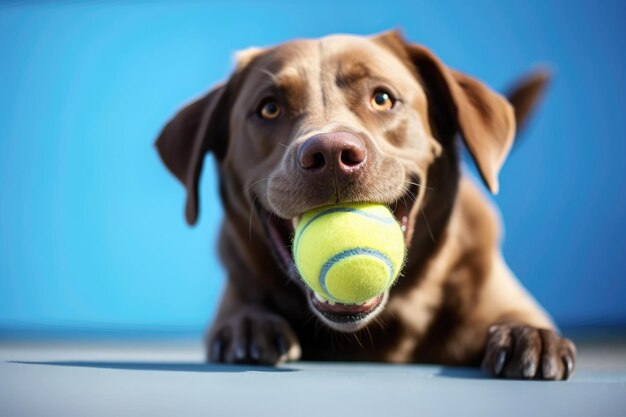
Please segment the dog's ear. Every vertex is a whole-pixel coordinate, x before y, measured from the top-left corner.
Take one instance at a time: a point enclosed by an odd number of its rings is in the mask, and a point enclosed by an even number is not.
[[[226,150],[227,134],[224,120],[228,117],[225,113],[224,86],[217,86],[203,97],[182,108],[165,126],[156,141],[156,147],[163,162],[169,170],[186,188],[187,195],[186,200],[185,215],[187,223],[191,225],[195,224],[198,216],[198,185],[205,155],[209,152],[213,152],[218,159],[222,158]]]
[[[516,121],[516,135],[519,137],[521,131],[523,131],[536,108],[539,104],[552,78],[552,72],[546,67],[540,67],[526,74],[515,82],[507,91],[506,96],[508,100],[512,105],[514,109]],[[516,144],[520,140],[517,137]]]
[[[413,66],[426,91],[429,104],[429,117],[437,134],[443,137],[449,137],[459,132],[476,163],[483,180],[494,195],[498,190],[498,173],[512,145],[515,132],[515,115],[512,107],[506,99],[478,81],[464,74],[450,69],[437,58],[432,52],[421,46],[405,42],[399,30],[379,34],[375,39],[394,51],[403,59]]]
[[[446,128],[440,125],[453,123],[460,133],[481,174],[485,183],[492,193],[496,194],[499,188],[498,173],[512,145],[515,132],[515,118],[513,108],[506,99],[475,79],[459,72],[447,68],[433,53],[421,46],[408,44],[407,49],[409,56],[425,85],[429,99],[429,105],[436,105],[442,116],[438,122],[440,131]]]

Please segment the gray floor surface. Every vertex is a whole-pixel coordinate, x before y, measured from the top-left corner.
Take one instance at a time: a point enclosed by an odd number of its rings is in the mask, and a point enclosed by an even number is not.
[[[566,382],[512,381],[487,379],[475,369],[404,365],[325,363],[294,363],[276,368],[216,365],[202,363],[202,347],[197,343],[155,341],[151,343],[17,342],[2,341],[0,345],[0,417],[71,416],[286,416],[400,416],[626,416],[626,344],[607,344],[579,345],[579,367],[573,379]]]

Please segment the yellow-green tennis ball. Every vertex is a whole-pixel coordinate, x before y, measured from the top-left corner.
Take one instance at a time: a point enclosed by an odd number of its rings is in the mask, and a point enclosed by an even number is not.
[[[328,301],[349,304],[359,304],[380,295],[394,283],[399,274],[403,264],[405,253],[404,235],[396,219],[386,206],[378,204],[360,203],[328,206],[305,213],[298,224],[294,238],[293,251],[296,266],[301,276],[308,286],[319,296]]]

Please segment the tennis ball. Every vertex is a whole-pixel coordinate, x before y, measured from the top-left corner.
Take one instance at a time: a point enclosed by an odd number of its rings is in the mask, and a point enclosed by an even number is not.
[[[380,295],[394,283],[402,267],[405,254],[404,234],[395,218],[386,206],[378,204],[363,203],[328,206],[305,213],[298,224],[295,234],[292,248],[296,266],[303,280],[318,296],[330,302],[337,302],[345,304],[360,304],[372,298]]]

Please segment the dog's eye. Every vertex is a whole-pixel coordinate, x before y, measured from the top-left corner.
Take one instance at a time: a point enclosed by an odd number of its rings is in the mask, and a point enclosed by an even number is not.
[[[371,98],[370,102],[373,108],[378,111],[387,111],[393,108],[395,102],[395,98],[388,91],[381,89],[377,89],[374,93]]]
[[[267,120],[272,120],[277,118],[281,113],[281,109],[279,104],[273,99],[267,99],[262,102],[259,111],[259,115],[263,118]]]

